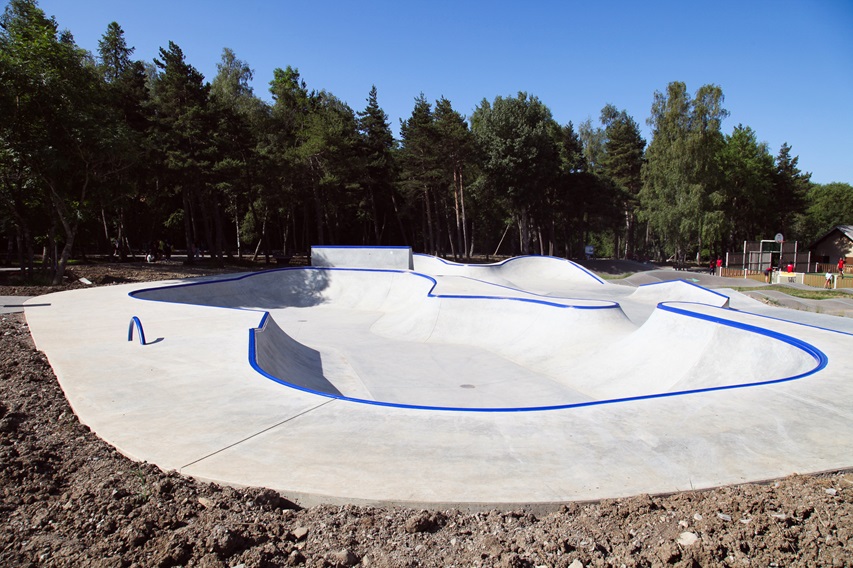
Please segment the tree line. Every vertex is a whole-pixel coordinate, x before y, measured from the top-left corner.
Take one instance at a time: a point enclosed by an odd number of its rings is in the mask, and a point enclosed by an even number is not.
[[[847,184],[813,185],[786,143],[774,157],[749,126],[739,125],[728,135],[721,130],[726,113],[722,88],[706,84],[691,95],[683,82],[673,82],[654,96],[648,123],[653,137],[647,145],[634,118],[608,103],[596,121],[559,125],[541,99],[525,93],[482,101],[467,118],[445,98],[432,102],[419,95],[396,140],[373,87],[358,112],[326,90],[309,88],[295,67],[275,68],[267,102],[252,92],[252,68],[225,47],[213,81],[208,82],[171,41],[152,62],[136,61],[118,22],[109,24],[94,55],[84,50],[31,0],[10,0],[0,21],[0,231],[7,238],[7,256],[19,260],[23,271],[43,267],[59,282],[71,257],[83,254],[112,254],[121,259],[166,245],[187,250],[189,263],[198,249],[220,262],[235,256],[306,252],[312,244],[407,245],[419,251],[465,260],[474,254],[545,254],[575,258],[592,244],[598,255],[640,259],[696,258],[739,249],[740,243],[780,233],[806,241],[853,217],[853,188]]]

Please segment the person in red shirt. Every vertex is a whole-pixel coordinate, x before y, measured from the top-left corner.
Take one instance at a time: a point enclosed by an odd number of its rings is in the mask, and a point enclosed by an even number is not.
[[[845,261],[844,257],[840,257],[838,263],[838,271],[840,275],[840,276],[843,280],[844,275],[844,271]]]

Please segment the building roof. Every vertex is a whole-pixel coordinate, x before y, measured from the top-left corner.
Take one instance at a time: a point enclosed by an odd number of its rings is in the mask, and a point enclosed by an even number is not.
[[[853,241],[853,225],[837,225],[817,239],[811,244],[810,248],[812,248],[825,239],[837,230],[846,236],[849,240]]]

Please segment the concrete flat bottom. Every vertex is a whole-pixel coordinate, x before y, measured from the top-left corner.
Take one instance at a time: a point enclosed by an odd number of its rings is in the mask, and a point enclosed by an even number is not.
[[[814,313],[794,321],[790,311],[763,306],[735,292],[720,293],[678,280],[637,287],[605,283],[571,262],[526,256],[496,265],[464,266],[416,255],[413,271],[299,268],[222,278],[77,290],[35,298],[25,313],[36,343],[47,355],[74,410],[85,424],[129,457],[218,483],[271,487],[304,506],[321,502],[473,507],[535,506],[646,493],[667,493],[853,466],[851,321]],[[134,315],[141,321],[147,344],[127,340],[128,325]]]

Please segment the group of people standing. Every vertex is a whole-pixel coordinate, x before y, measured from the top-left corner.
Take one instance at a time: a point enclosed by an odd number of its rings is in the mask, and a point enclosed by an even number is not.
[[[711,258],[709,269],[709,275],[713,275],[717,274],[722,266],[722,258],[719,257],[715,259]]]
[[[839,278],[844,279],[845,258],[842,257],[838,259],[837,267]],[[833,274],[828,270],[825,275],[825,281],[824,288],[831,289],[832,287]]]

